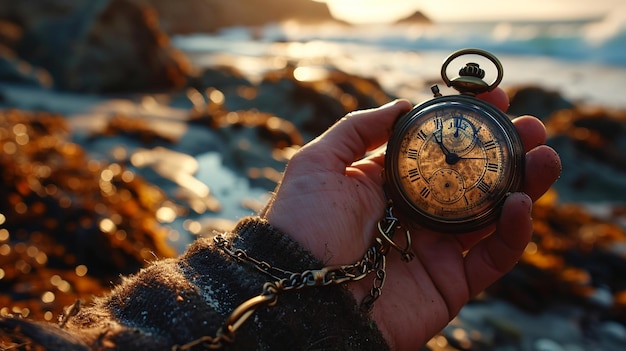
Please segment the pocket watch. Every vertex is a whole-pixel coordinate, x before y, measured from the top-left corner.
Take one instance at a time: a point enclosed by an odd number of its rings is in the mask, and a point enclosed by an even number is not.
[[[443,63],[441,73],[443,82],[459,91],[460,95],[442,96],[436,85],[431,88],[434,98],[417,106],[397,121],[387,145],[384,171],[385,189],[393,207],[427,228],[447,233],[460,233],[476,230],[493,222],[498,216],[503,202],[509,193],[520,190],[523,180],[525,153],[521,139],[508,116],[492,105],[477,98],[477,94],[493,90],[502,80],[503,72],[502,65],[496,57],[490,53],[479,49],[464,49],[452,53]],[[479,55],[490,60],[497,72],[497,76],[491,84],[484,82],[485,72],[477,63],[470,62],[461,68],[457,77],[450,79],[447,72],[448,64],[464,55]]]

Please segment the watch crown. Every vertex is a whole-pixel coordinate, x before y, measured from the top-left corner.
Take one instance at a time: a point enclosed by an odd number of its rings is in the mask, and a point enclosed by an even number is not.
[[[476,63],[470,62],[459,70],[459,77],[452,79],[451,84],[453,87],[462,93],[471,95],[487,91],[490,89],[489,84],[482,80],[485,76],[485,71]]]
[[[485,72],[484,70],[480,68],[479,64],[470,62],[470,63],[465,64],[467,65],[463,67],[459,70],[459,75],[462,77],[468,77],[466,76],[475,77],[481,79],[485,77]]]

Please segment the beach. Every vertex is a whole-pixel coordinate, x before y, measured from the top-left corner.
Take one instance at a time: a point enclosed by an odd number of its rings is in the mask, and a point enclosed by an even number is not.
[[[517,268],[470,303],[450,325],[424,347],[429,350],[619,350],[626,346],[626,160],[626,104],[623,83],[626,79],[625,26],[612,30],[613,18],[560,22],[406,24],[345,27],[342,23],[304,24],[293,20],[252,26],[231,26],[209,33],[163,33],[157,28],[147,36],[156,44],[144,48],[162,59],[142,66],[146,59],[112,65],[95,60],[100,56],[87,54],[73,66],[38,66],[18,57],[5,55],[5,61],[20,68],[0,76],[0,98],[5,202],[0,223],[0,314],[52,321],[77,299],[88,301],[95,295],[105,293],[121,274],[133,273],[153,259],[178,256],[196,238],[227,230],[242,217],[256,214],[266,203],[291,155],[347,113],[384,104],[396,98],[405,98],[416,104],[431,98],[430,85],[438,84],[445,95],[454,93],[441,82],[440,66],[448,54],[463,47],[479,47],[497,54],[506,71],[501,86],[511,97],[510,115],[534,114],[543,120],[548,130],[548,144],[558,151],[563,162],[563,175],[547,195],[536,203],[533,214],[535,234]],[[132,75],[133,87],[129,89],[111,76],[143,69],[145,73]],[[103,69],[91,75],[90,62]],[[62,87],[53,70],[65,78]],[[98,36],[110,40],[116,32]],[[105,252],[92,254],[100,246]]]

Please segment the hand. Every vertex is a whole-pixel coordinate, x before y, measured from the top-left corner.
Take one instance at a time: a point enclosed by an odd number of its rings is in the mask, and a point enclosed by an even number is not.
[[[387,258],[387,278],[380,298],[375,302],[372,316],[393,350],[414,349],[424,344],[453,318],[465,303],[512,268],[520,257],[532,234],[531,213],[532,202],[541,196],[560,175],[560,159],[555,151],[544,145],[546,134],[544,126],[535,117],[525,116],[514,120],[527,152],[524,192],[510,195],[506,200],[498,223],[479,231],[460,235],[453,235],[421,229],[418,223],[403,221],[402,225],[412,233],[412,248],[417,257],[408,263],[401,261],[399,253],[392,249]],[[386,205],[382,175],[384,156],[381,152],[364,157],[368,151],[374,150],[388,141],[395,119],[412,109],[409,101],[399,100],[376,109],[350,113],[322,135],[301,149],[290,161],[276,193],[261,215],[277,228],[291,236],[327,264],[350,264],[360,259],[378,234],[377,223],[383,214]],[[371,278],[348,284],[358,302],[370,293]],[[493,95],[486,96],[485,101],[504,94],[498,88]],[[508,106],[508,102],[497,101],[496,106]]]

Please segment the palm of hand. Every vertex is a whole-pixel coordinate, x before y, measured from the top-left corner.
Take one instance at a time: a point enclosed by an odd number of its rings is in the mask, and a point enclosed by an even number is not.
[[[290,235],[310,250],[317,257],[327,264],[344,264],[356,261],[362,257],[365,251],[372,243],[377,220],[383,214],[381,210],[385,205],[385,198],[380,183],[372,179],[381,175],[368,173],[358,166],[348,167],[345,174],[326,169],[323,162],[310,162],[309,154],[301,153],[291,160],[286,173],[291,180],[280,185],[277,198],[270,206],[267,216],[275,226],[282,229],[279,221],[271,220],[274,213],[285,213],[285,221],[298,224],[299,228]],[[380,167],[368,161],[364,166]],[[305,164],[299,167],[300,157]]]
[[[284,178],[275,196],[262,214],[276,227],[291,236],[327,264],[350,264],[360,259],[378,234],[377,223],[384,213],[386,201],[383,189],[382,170],[383,156],[379,154],[362,158],[365,152],[376,148],[386,141],[397,116],[410,110],[411,105],[404,100],[382,108],[349,115],[320,137],[306,146],[290,160]],[[381,298],[375,303],[372,315],[393,349],[414,348],[425,343],[428,339],[446,325],[469,299],[497,279],[514,265],[529,239],[532,232],[529,215],[531,200],[521,192],[510,197],[507,201],[495,234],[484,240],[479,240],[494,230],[493,226],[477,232],[459,236],[453,236],[420,229],[417,223],[401,222],[411,230],[416,258],[408,263],[402,261],[398,252],[392,251],[387,257],[387,277]],[[550,148],[544,147],[535,152],[534,158],[527,156],[527,168],[535,168],[552,162],[552,172],[547,177],[527,176],[525,192],[535,199],[547,190],[557,176],[560,168],[556,154]],[[541,144],[545,138],[545,132],[539,121],[528,119],[518,123],[527,151]],[[349,285],[357,301],[368,295],[372,285],[370,278]]]

